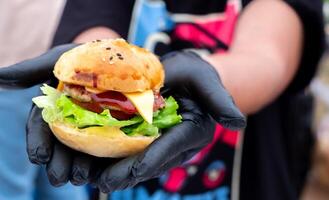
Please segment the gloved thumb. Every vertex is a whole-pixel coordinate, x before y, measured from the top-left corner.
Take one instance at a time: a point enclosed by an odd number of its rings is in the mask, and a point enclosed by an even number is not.
[[[197,102],[200,107],[211,115],[215,120],[226,128],[233,130],[243,129],[246,125],[246,121],[244,116],[235,104],[231,96],[224,87],[216,70],[211,65],[196,54],[192,52],[173,52],[162,57],[162,62],[165,68],[166,75],[165,84],[169,88],[176,91],[177,94],[189,94],[191,98]]]
[[[67,44],[58,46],[39,56],[38,57],[23,61],[19,63],[9,66],[0,68],[0,84],[20,86],[30,86],[41,83],[49,79],[53,76],[53,69],[56,62],[63,53],[77,46],[76,44]]]

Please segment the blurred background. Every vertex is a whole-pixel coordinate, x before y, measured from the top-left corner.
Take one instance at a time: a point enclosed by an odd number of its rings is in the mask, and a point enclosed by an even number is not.
[[[0,66],[4,66],[12,64],[22,60],[34,57],[48,49],[51,43],[52,38],[62,12],[66,0],[0,0]],[[316,146],[314,150],[313,162],[313,166],[308,178],[308,182],[305,188],[302,199],[307,200],[316,200],[329,199],[329,52],[325,52],[316,77],[312,82],[309,90],[315,95],[315,107],[313,127],[316,140]],[[329,0],[325,0],[323,9],[326,19],[326,33],[329,42]]]
[[[322,60],[318,69],[317,75],[312,82],[310,89],[313,94],[315,98],[315,111],[313,117],[313,127],[315,135],[316,141],[316,146],[314,150],[313,163],[313,167],[309,175],[308,182],[305,188],[303,198],[305,200],[312,200],[310,199],[322,200],[329,199],[329,54],[328,50],[329,38],[329,0],[325,0],[323,9],[325,17],[326,26],[325,28],[327,40],[327,51],[323,56]]]
[[[38,91],[37,87],[12,92],[0,87],[0,140],[2,144],[0,147],[0,187],[1,191],[0,195],[0,199],[21,200],[27,200],[38,199],[42,200],[71,199],[88,200],[86,187],[73,187],[70,183],[62,187],[53,187],[49,182],[44,168],[30,163],[27,157],[24,132],[27,115],[31,107],[31,98],[36,95]],[[66,2],[65,0],[0,0],[0,66],[7,66],[23,60],[35,57],[43,53],[50,47],[64,7]],[[10,109],[8,105],[14,105]]]

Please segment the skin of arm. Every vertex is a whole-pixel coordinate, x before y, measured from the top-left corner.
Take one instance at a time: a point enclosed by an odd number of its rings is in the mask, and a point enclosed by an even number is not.
[[[301,21],[293,9],[288,6],[285,2],[278,0],[255,0],[246,7],[240,17],[236,28],[233,42],[227,54],[213,54],[205,58],[209,62],[216,68],[221,78],[224,85],[233,97],[238,107],[246,114],[251,114],[256,112],[271,102],[282,93],[292,80],[297,71],[301,55],[303,36]]]
[[[102,39],[106,38],[109,39],[113,38],[117,38],[121,37],[114,31],[106,27],[100,26],[96,27],[94,27],[86,30],[79,34],[73,41],[75,43],[83,43],[94,40],[98,39]]]
[[[229,91],[239,108],[246,114],[252,114],[268,104],[278,97],[289,84],[297,71],[301,54],[303,35],[301,22],[295,11],[284,2],[280,0],[255,0],[246,7],[240,17],[237,25],[232,45],[226,54],[213,54],[204,58],[215,67],[220,76],[225,87]],[[75,38],[74,42],[79,43],[90,41],[95,39],[110,38],[117,38],[119,35],[107,27],[94,27],[83,32]]]

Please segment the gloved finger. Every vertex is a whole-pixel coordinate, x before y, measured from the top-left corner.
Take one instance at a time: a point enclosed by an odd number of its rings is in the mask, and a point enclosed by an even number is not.
[[[53,69],[55,64],[58,59],[64,52],[69,50],[77,46],[76,44],[68,44],[64,45],[58,46],[39,56],[35,58],[24,61],[7,67],[0,68],[0,84],[14,85],[25,86],[30,86],[38,83],[42,83],[45,79],[46,80],[50,79],[53,75]]]
[[[102,158],[94,157],[94,160],[92,165],[90,178],[89,182],[91,186],[96,187],[101,183],[101,176],[107,168],[108,168],[121,160],[123,159],[107,158]]]
[[[198,116],[190,116],[186,115],[183,115],[184,121],[180,124],[175,126],[170,129],[164,134],[156,140],[144,151],[143,155],[139,157],[138,161],[134,165],[132,173],[134,177],[143,177],[151,174],[158,169],[158,167],[168,162],[175,157],[186,151],[191,149],[195,149],[203,147],[212,141],[213,135],[209,135],[210,132],[213,133],[215,128],[215,123],[209,120],[205,120]],[[208,130],[204,130],[206,126]],[[205,124],[207,123],[213,123],[211,124]]]
[[[113,164],[108,166],[102,173],[99,178],[97,182],[97,186],[102,192],[107,193],[117,190],[122,189],[132,182],[136,181],[138,180],[134,180],[130,179],[131,177],[131,171],[135,161],[136,163],[137,154],[136,156],[132,156],[121,160],[116,163]]]
[[[235,104],[233,99],[220,82],[216,72],[215,72],[210,76],[202,73],[199,77],[192,82],[193,91],[198,98],[198,101],[209,114],[219,123],[224,127],[233,130],[238,130],[246,127],[246,120],[244,116]],[[207,79],[207,85],[205,81],[203,81]]]
[[[126,181],[122,183],[122,184],[118,190],[124,190],[128,188],[131,188],[137,185],[139,182],[137,181],[129,180],[131,181]]]
[[[150,173],[145,175],[141,177],[134,177],[132,174],[134,170],[134,165],[140,161],[137,160],[138,155],[124,159],[115,164],[110,166],[106,169],[104,171],[100,177],[97,185],[100,190],[105,193],[113,192],[113,191],[126,189],[127,188],[132,187],[140,182],[148,180],[152,178],[158,177],[170,169],[181,164],[185,161],[189,159],[196,153],[201,149],[195,150],[189,150],[180,154],[172,159],[168,162],[162,165],[158,166],[155,171],[150,171]]]
[[[211,65],[194,53],[190,52],[174,52],[162,58],[163,64],[165,67],[165,76],[166,74],[165,86],[172,88],[177,88],[177,86],[186,86],[182,89],[189,91],[198,103],[205,110],[219,123],[225,127],[234,130],[244,128],[246,124],[245,118],[235,104],[232,98],[222,85],[220,78],[216,70]]]
[[[175,167],[182,165],[182,164],[190,159],[197,153],[202,149],[200,148],[196,149],[189,150],[180,154],[176,157],[175,157],[163,165],[158,167],[158,168],[155,172],[154,170],[153,174],[147,179],[156,178],[162,175],[166,172]]]
[[[28,119],[26,129],[27,151],[29,159],[32,163],[39,164],[43,164],[48,163],[52,155],[54,137],[48,125],[42,118],[41,111],[42,110],[35,106],[32,109]]]
[[[61,186],[68,182],[71,171],[72,163],[72,150],[67,147],[59,142],[57,140],[54,146],[54,150],[53,155],[49,163],[48,163],[46,168],[49,181],[54,186]]]
[[[155,141],[141,154],[126,158],[110,166],[104,170],[98,181],[98,187],[103,192],[110,192],[116,190],[123,189],[128,186],[133,185],[151,176],[158,168],[187,150],[202,147],[211,141],[215,126],[214,122],[208,115],[204,116],[193,101],[186,99],[180,99],[180,105],[185,113],[182,113],[183,117],[183,121],[181,124],[177,125],[170,129],[163,135]],[[195,112],[189,112],[192,108]],[[204,132],[211,135],[201,134]]]
[[[92,177],[92,166],[94,159],[94,157],[83,153],[77,153],[75,156],[74,161],[73,159],[72,169],[70,182],[74,185],[82,185],[88,183],[89,181]]]

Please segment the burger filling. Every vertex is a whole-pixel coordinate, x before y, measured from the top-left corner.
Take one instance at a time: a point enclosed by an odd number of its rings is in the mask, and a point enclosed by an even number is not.
[[[94,126],[114,126],[121,127],[122,131],[131,136],[138,135],[155,136],[160,133],[161,129],[169,128],[181,122],[182,117],[177,114],[178,105],[172,96],[165,99],[158,93],[150,91],[138,94],[125,94],[115,91],[101,91],[94,89],[87,88],[77,85],[60,83],[57,90],[47,85],[40,87],[45,96],[34,97],[33,101],[39,108],[43,108],[42,114],[45,121],[49,123],[61,121],[71,124],[79,128],[86,128]]]
[[[125,120],[130,118],[139,113],[132,103],[126,96],[119,92],[115,91],[108,91],[96,94],[86,90],[85,87],[71,84],[64,84],[63,90],[66,95],[71,97],[73,102],[81,107],[93,112],[100,113],[107,109],[111,110],[111,115],[115,118],[121,120]],[[154,93],[154,99],[153,110],[154,112],[164,107],[165,103],[163,97],[158,93]]]

